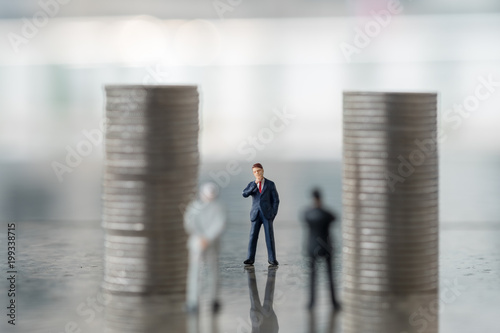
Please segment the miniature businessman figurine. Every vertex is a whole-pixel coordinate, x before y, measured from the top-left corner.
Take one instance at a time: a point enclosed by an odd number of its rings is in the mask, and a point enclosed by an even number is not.
[[[200,188],[200,192],[199,199],[190,203],[186,210],[184,218],[184,225],[185,229],[190,236],[188,240],[189,258],[187,294],[187,303],[186,307],[189,312],[197,312],[199,303],[199,277],[200,267],[203,261],[207,262],[209,273],[209,289],[208,293],[212,304],[212,308],[213,312],[218,312],[220,305],[217,298],[218,292],[218,258],[220,243],[220,238],[226,223],[226,211],[224,207],[217,199],[219,192],[218,186],[210,182],[203,184]]]
[[[330,212],[322,208],[321,195],[319,190],[315,189],[312,193],[314,202],[314,206],[306,211],[304,215],[304,219],[309,231],[307,247],[307,254],[310,265],[310,295],[308,307],[310,309],[314,308],[315,298],[315,289],[316,261],[323,257],[326,261],[332,303],[334,310],[340,310],[340,305],[337,300],[335,294],[332,265],[332,247],[330,241],[329,228],[332,222],[335,221],[335,216]]]
[[[265,234],[269,264],[275,266],[279,264],[276,259],[275,242],[274,237],[273,222],[278,212],[279,200],[279,196],[275,184],[271,180],[264,178],[264,169],[260,163],[257,163],[252,166],[252,170],[255,177],[255,181],[250,182],[241,195],[246,198],[252,196],[252,207],[250,213],[251,227],[249,241],[247,258],[244,262],[245,265],[254,265],[257,243],[261,226],[263,225]]]

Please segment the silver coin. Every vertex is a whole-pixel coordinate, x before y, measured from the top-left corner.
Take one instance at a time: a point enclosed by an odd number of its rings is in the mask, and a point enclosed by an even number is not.
[[[192,166],[190,167],[185,167],[180,170],[166,170],[163,174],[147,175],[142,175],[138,176],[134,175],[119,175],[105,172],[103,175],[104,179],[102,180],[105,182],[130,182],[134,181],[149,182],[154,182],[158,184],[166,183],[165,185],[172,183],[181,182],[183,179],[179,177],[179,171],[182,171],[181,175],[187,177],[183,180],[188,181],[198,174],[198,166]]]
[[[368,234],[370,235],[355,233],[351,233],[345,229],[342,232],[343,241],[344,240],[363,242],[372,242],[376,243],[381,242],[385,243],[389,246],[395,244],[402,243],[409,246],[422,243],[427,243],[433,241],[437,241],[439,238],[437,233],[424,235],[421,234],[417,235],[412,235],[408,233],[404,235],[378,235]]]
[[[377,181],[371,186],[365,186],[371,190],[373,187],[390,188],[392,192],[394,188],[411,189],[409,188],[420,189],[424,189],[439,186],[439,175],[434,171],[426,173],[424,171],[420,172],[414,172],[410,174],[403,174],[407,177],[402,177],[397,168],[391,169],[387,169],[384,171],[361,172],[352,168],[344,167],[342,184],[349,186],[357,186],[362,181]]]
[[[121,193],[117,194],[113,193],[107,193],[103,194],[105,212],[108,214],[113,209],[119,209],[122,211],[113,211],[113,213],[125,215],[133,214],[134,215],[141,216],[148,213],[143,213],[144,210],[156,214],[169,211],[173,208],[176,208],[180,204],[186,203],[186,206],[191,199],[192,194],[188,192],[182,193],[176,193],[173,191],[169,193],[160,194],[155,192],[134,194],[129,193],[125,194]],[[134,214],[130,212],[130,211],[135,209],[139,210]]]
[[[383,274],[382,276],[378,276],[375,272],[372,276],[350,275],[346,272],[342,272],[343,283],[349,283],[346,285],[358,284],[356,285],[375,286],[398,287],[419,286],[423,287],[432,286],[439,282],[438,281],[439,277],[438,276],[437,271],[432,271],[429,275],[412,278],[411,276],[402,276],[399,279],[398,276],[390,276],[390,274]]]
[[[432,281],[431,279],[417,283],[417,282],[412,283],[396,282],[391,281],[388,279],[380,279],[375,282],[371,283],[368,281],[373,280],[377,280],[372,278],[351,278],[343,275],[343,286],[347,288],[357,289],[363,291],[394,292],[396,291],[401,292],[430,291],[435,290],[438,285],[437,278]]]
[[[361,204],[359,207],[349,206],[344,207],[343,212],[343,217],[347,217],[350,219],[356,219],[361,222],[366,221],[371,221],[376,222],[397,219],[401,221],[422,221],[423,224],[428,219],[427,221],[434,221],[439,211],[439,207],[431,207],[424,209],[402,212],[398,212],[383,208],[363,207]]]
[[[383,98],[373,98],[373,96],[368,96],[365,98],[360,97],[350,98],[345,98],[344,96],[343,105],[344,113],[360,111],[372,111],[370,110],[389,113],[409,115],[414,114],[416,118],[422,114],[413,110],[434,110],[436,113],[436,99],[431,98],[419,101],[404,99],[393,99],[385,97]]]
[[[158,122],[154,122],[146,124],[141,123],[121,124],[112,124],[106,128],[106,135],[109,136],[114,134],[123,133],[127,133],[130,135],[142,135],[156,133],[160,134],[164,134],[165,130],[164,129],[163,133],[156,128],[158,127],[164,128],[166,125],[170,132],[173,129],[178,129],[177,125],[178,126],[189,125],[187,126],[191,126],[199,124],[197,119],[190,119],[189,121],[175,122],[168,122],[162,123]]]
[[[406,200],[371,200],[365,199],[361,201],[359,200],[350,200],[344,197],[343,202],[343,206],[348,206],[368,208],[372,207],[375,208],[389,208],[392,210],[399,211],[418,210],[422,208],[438,207],[438,203],[435,199],[423,200],[424,199]]]
[[[128,94],[132,93],[140,95],[153,94],[151,93],[164,94],[168,94],[170,93],[176,95],[184,93],[192,93],[198,95],[198,89],[197,85],[129,85],[111,84],[105,86],[106,95],[111,97],[120,96],[123,94]]]
[[[106,167],[105,173],[114,174],[118,178],[127,178],[129,179],[135,176],[138,177],[149,177],[153,178],[155,177],[159,177],[166,172],[176,168],[191,167],[195,164],[175,164],[170,166],[170,168],[160,168],[162,167],[154,168],[137,168],[127,167]]]
[[[175,218],[182,214],[181,208],[180,204],[186,203],[181,201],[181,202],[169,204],[168,207],[163,208],[157,207],[158,205],[155,203],[151,205],[153,207],[145,213],[135,213],[130,211],[121,211],[117,213],[111,213],[109,209],[105,209],[105,211],[103,214],[103,219],[108,222],[120,222],[121,219],[129,219],[131,220],[136,219],[139,221],[146,219],[164,219]]]
[[[439,251],[439,247],[438,244],[431,246],[417,248],[411,247],[413,248],[399,247],[397,249],[397,253],[392,252],[397,248],[395,247],[384,247],[372,248],[372,246],[368,247],[349,244],[343,244],[342,250],[345,256],[352,256],[369,257],[392,258],[396,259],[401,258],[417,258],[421,257],[438,255]]]
[[[140,222],[126,222],[122,221],[118,222],[112,221],[102,221],[101,226],[107,230],[121,231],[136,232],[140,232],[142,236],[149,233],[152,234],[157,234],[160,232],[168,232],[170,237],[164,237],[165,241],[171,238],[179,238],[175,235],[182,235],[181,231],[177,230],[173,230],[169,227],[165,226],[165,223],[154,223],[149,220],[145,220]],[[169,221],[173,219],[163,219],[165,221]],[[177,222],[183,222],[181,220]]]
[[[370,138],[393,138],[396,143],[395,135],[401,136],[402,138],[406,138],[416,135],[412,131],[411,135],[403,132],[395,132],[385,129],[381,126],[374,128],[365,128],[361,130],[349,129],[343,129],[343,136],[351,137]],[[433,139],[431,143],[436,144],[435,136],[437,135],[436,128],[429,125],[429,129],[424,129],[422,136],[414,136],[415,143],[426,140],[425,142],[428,143],[430,139]]]
[[[419,210],[423,208],[427,208],[438,207],[438,203],[435,199],[427,200],[415,200],[406,202],[402,201],[394,202],[390,202],[381,200],[377,200],[369,201],[368,200],[358,201],[343,199],[343,206],[352,206],[358,208],[389,208],[397,212],[403,211],[414,210]]]
[[[134,147],[138,147],[151,146],[155,148],[158,147],[172,147],[170,146],[178,147],[189,146],[189,144],[196,146],[198,141],[197,134],[193,131],[188,132],[180,133],[170,133],[160,136],[149,138],[139,138],[141,139],[133,138],[106,138],[105,148],[111,148],[127,145]]]
[[[437,101],[437,97],[436,93],[426,92],[411,93],[407,92],[384,92],[362,91],[343,91],[343,101],[361,101],[365,100],[369,102],[378,101],[388,102],[395,101],[400,101],[406,104],[417,103],[421,103],[433,101]]]
[[[106,186],[105,190],[116,191],[121,189],[126,190],[137,190],[141,189],[146,190],[160,190],[164,191],[167,189],[173,188],[177,191],[183,189],[187,190],[191,189],[196,186],[197,183],[195,179],[190,179],[184,182],[176,181],[170,180],[159,182],[148,180],[128,180],[112,179],[108,179],[103,182]]]
[[[160,148],[177,149],[190,149],[197,148],[198,140],[197,134],[193,132],[189,134],[185,133],[179,134],[170,132],[172,133],[158,135],[150,133],[146,135],[139,136],[139,135],[134,136],[127,133],[115,133],[106,137],[106,142],[104,146],[106,151],[112,150],[126,146],[145,149],[150,148],[156,149]]]
[[[350,199],[355,198],[362,200],[372,197],[373,198],[384,199],[391,199],[397,196],[413,198],[414,197],[423,197],[427,196],[432,197],[438,194],[439,189],[437,185],[423,187],[411,186],[412,185],[419,185],[416,183],[410,184],[410,186],[404,187],[399,187],[397,192],[392,190],[389,186],[365,186],[361,189],[355,184],[349,184],[343,183],[342,187],[345,197]],[[370,179],[374,181],[378,179]]]
[[[128,221],[103,221],[102,224],[103,228],[109,231],[111,230],[118,231],[123,231],[139,233],[141,236],[149,234],[157,235],[159,233],[169,233],[162,239],[165,241],[173,239],[179,239],[179,235],[184,235],[185,231],[181,229],[172,228],[169,224],[172,222],[177,222],[182,225],[182,219],[166,218],[161,219],[157,218],[155,219],[144,219],[138,222]]]
[[[376,187],[370,187],[368,192],[363,189],[357,191],[353,186],[349,186],[343,185],[344,193],[343,200],[371,201],[374,200],[389,200],[392,202],[404,201],[423,200],[437,200],[439,196],[436,190],[425,192],[421,192],[416,190],[400,191],[396,193],[391,191],[376,193],[374,194]]]
[[[143,217],[155,217],[170,216],[181,211],[181,210],[186,208],[190,201],[188,198],[184,200],[178,201],[178,209],[172,210],[174,206],[170,205],[169,207],[162,207],[158,205],[154,202],[147,202],[149,203],[141,202],[137,203],[121,202],[117,204],[113,203],[106,203],[103,206],[103,216],[116,215]],[[184,203],[186,207],[182,206]]]
[[[135,158],[142,155],[144,159],[168,158],[172,158],[172,155],[179,153],[199,153],[199,150],[194,148],[184,147],[172,145],[168,146],[167,145],[159,146],[148,146],[144,145],[140,146],[122,145],[123,146],[106,147],[105,153],[105,157],[112,154],[113,158],[119,154],[122,155],[128,154],[130,157]]]
[[[123,173],[127,171],[134,172],[152,170],[157,170],[159,169],[163,171],[179,166],[193,166],[197,164],[199,156],[198,153],[191,153],[184,155],[186,157],[178,157],[174,159],[168,159],[164,158],[160,159],[152,159],[148,160],[140,159],[130,159],[126,160],[116,159],[107,159],[105,163],[105,167],[107,172]]]
[[[436,235],[439,233],[439,229],[437,225],[435,226],[425,224],[424,226],[419,227],[419,224],[411,225],[409,227],[404,223],[389,223],[380,227],[375,227],[357,226],[355,220],[348,220],[347,223],[342,223],[342,232],[347,232],[352,234],[373,235],[392,235],[411,234],[412,237],[416,237],[428,235]]]
[[[437,269],[439,268],[439,261],[437,257],[432,257],[426,260],[418,261],[411,261],[402,263],[401,261],[380,260],[376,261],[364,261],[346,260],[343,267],[350,269],[358,269],[362,266],[364,269],[377,270],[388,270],[396,272],[404,271],[410,271],[426,269],[428,268]],[[393,264],[400,264],[396,265]]]
[[[421,107],[418,111],[414,108],[411,108],[414,113],[403,113],[404,108],[399,108],[393,112],[387,112],[386,110],[368,109],[359,108],[355,109],[346,109],[342,117],[342,121],[345,123],[364,123],[366,122],[378,124],[384,124],[389,125],[402,123],[403,124],[410,123],[422,125],[425,124],[430,124],[436,126],[437,119],[435,110],[430,110],[429,108]],[[416,117],[415,112],[421,112],[421,114]]]
[[[113,165],[110,163],[118,163],[122,159],[126,161],[133,160],[133,158],[140,159],[153,164],[153,163],[167,161],[172,161],[172,163],[191,163],[199,159],[200,155],[197,149],[186,149],[182,150],[170,149],[165,149],[163,154],[152,154],[146,157],[139,158],[135,158],[140,155],[127,154],[107,153],[106,156],[106,165]]]
[[[159,119],[163,117],[165,119],[170,118],[181,117],[185,115],[185,113],[193,112],[199,107],[199,101],[191,98],[187,98],[185,99],[173,100],[160,103],[156,103],[150,100],[125,100],[119,103],[107,103],[106,108],[106,116],[115,117],[121,115],[127,118],[143,118],[145,117]]]
[[[177,109],[172,111],[168,110],[163,110],[162,114],[154,113],[150,118],[148,114],[141,115],[138,110],[134,113],[114,111],[108,110],[106,114],[106,122],[105,133],[108,134],[120,132],[120,131],[132,134],[166,134],[169,132],[180,132],[182,127],[190,128],[199,126],[199,120],[196,106],[187,106],[181,109]]]
[[[153,212],[157,211],[161,212],[161,207],[155,207],[159,204],[155,201],[147,202],[141,201],[137,202],[133,201],[123,202],[122,201],[110,202],[106,201],[104,204],[106,208],[104,209],[116,209],[131,210],[135,209],[142,210],[152,210],[152,204],[155,209]],[[187,207],[188,203],[187,200],[185,201],[180,201],[179,203],[180,205],[185,204]],[[176,210],[171,212],[176,212],[180,210]],[[177,208],[183,208],[182,206]],[[193,193],[194,195],[194,190]]]
[[[112,147],[118,144],[121,145],[125,144],[139,146],[143,146],[146,144],[173,146],[183,147],[181,145],[187,146],[190,144],[196,146],[198,138],[197,136],[198,126],[194,125],[189,128],[186,127],[186,132],[180,133],[172,132],[172,131],[160,133],[149,131],[146,133],[114,132],[108,132],[106,135],[106,147]]]
[[[355,144],[345,143],[343,147],[344,151],[354,151],[373,152],[386,153],[390,156],[397,156],[401,155],[403,157],[407,160],[409,155],[415,152],[415,154],[419,153],[420,149],[417,145],[413,143],[409,143],[406,145],[395,145],[391,146],[380,144]],[[420,155],[415,157],[419,158]]]
[[[164,171],[178,166],[192,166],[197,164],[199,156],[197,153],[189,153],[191,154],[186,154],[184,160],[182,157],[178,157],[175,159],[152,159],[148,160],[140,159],[130,159],[126,160],[114,159],[107,159],[104,166],[105,166],[107,172],[115,172],[119,174],[129,170],[133,172],[152,170],[160,170]]]
[[[182,213],[179,209],[177,212],[167,213],[163,216],[135,217],[137,216],[105,216],[103,219],[102,224],[108,226],[115,224],[117,228],[121,225],[130,229],[130,230],[143,231],[147,232],[147,231],[152,229],[172,231],[177,230],[181,230],[179,226],[172,226],[173,222],[178,222],[179,218],[182,223]]]
[[[343,157],[348,158],[353,158],[357,159],[362,158],[372,158],[385,160],[389,160],[391,161],[395,159],[401,162],[400,157],[402,155],[408,162],[408,156],[404,157],[402,154],[398,154],[398,152],[394,152],[389,149],[384,150],[386,151],[367,151],[357,150],[353,151],[349,150],[343,150]],[[420,152],[418,155],[413,156],[414,159],[417,158],[416,163],[425,163],[425,160],[429,159],[431,160],[437,156],[437,150],[434,148],[428,146],[424,147],[415,144],[415,150],[419,148]]]
[[[378,241],[366,241],[368,240],[360,241],[353,240],[343,237],[342,242],[343,246],[368,249],[381,249],[388,248],[402,250],[407,251],[412,250],[427,249],[438,246],[436,240],[430,239],[425,239],[420,242],[399,242],[395,239],[388,239],[385,241],[376,242]]]
[[[379,285],[385,285],[398,287],[405,286],[420,286],[438,282],[438,274],[436,270],[430,270],[418,272],[416,271],[405,273],[393,271],[376,271],[349,269],[344,273],[343,271],[342,275],[343,281],[348,281],[352,283]]]
[[[356,178],[352,177],[348,177],[345,172],[344,174],[345,176],[342,181],[343,189],[356,188],[352,193],[363,193],[365,188],[369,189],[380,188],[384,188],[384,189],[388,187],[388,179],[372,178],[364,178],[360,177]],[[412,190],[417,193],[420,189],[425,190],[430,188],[435,189],[438,185],[438,176],[431,173],[428,174],[429,178],[416,174],[411,175],[412,178],[420,180],[419,182],[411,183],[409,178],[407,184],[403,183],[399,184],[403,188],[408,190]],[[403,185],[407,185],[404,188]]]
[[[348,167],[360,165],[367,166],[373,166],[381,168],[385,168],[386,174],[388,170],[389,171],[398,170],[403,163],[397,158],[379,159],[381,158],[360,158],[344,157],[344,166]],[[414,165],[409,163],[404,167],[408,170],[408,164],[414,169],[413,174],[417,169],[421,174],[424,170],[430,173],[433,172],[437,173],[438,168],[437,163],[437,159],[434,157],[424,158],[420,159],[418,165]]]
[[[125,239],[118,241],[111,240],[107,237],[104,243],[105,248],[110,250],[143,251],[147,250],[150,251],[155,251],[159,247],[171,246],[165,244],[163,237],[148,237],[146,243],[139,243],[134,241],[134,238],[143,237],[146,236],[140,236],[134,237],[129,235],[128,239]],[[188,238],[186,234],[181,233],[177,233],[173,236],[181,242],[187,242]],[[180,255],[175,252],[170,252],[168,253],[162,253],[162,256],[169,256],[171,255],[177,257]]]
[[[424,235],[438,233],[435,229],[439,228],[437,219],[430,222],[425,221],[421,223],[416,222],[408,223],[403,219],[395,221],[388,220],[384,223],[383,221],[377,222],[370,221],[368,222],[349,219],[351,220],[343,218],[342,231],[349,231],[367,235],[371,234],[375,235],[379,234],[398,235],[411,233],[417,235]]]
[[[131,160],[140,160],[153,163],[157,161],[168,160],[172,159],[171,155],[175,154],[175,157],[173,159],[185,158],[187,157],[194,156],[198,159],[199,153],[197,148],[192,148],[176,149],[172,147],[169,150],[162,153],[157,152],[153,153],[130,153],[106,152],[106,158],[110,160],[122,160],[126,161]]]
[[[156,101],[152,98],[139,98],[135,99],[132,95],[130,98],[124,98],[113,100],[107,100],[106,107],[106,115],[109,112],[122,113],[127,116],[136,115],[148,115],[156,117],[167,116],[171,115],[176,116],[175,110],[180,110],[199,105],[199,99],[194,98],[187,96],[183,98],[173,99],[161,101]],[[166,110],[170,111],[167,113],[164,111]]]
[[[163,269],[178,269],[182,272],[182,267],[177,268],[173,265],[164,265],[167,267],[162,267],[161,263],[156,262],[152,264],[149,260],[147,263],[141,258],[118,257],[114,257],[106,256],[105,261],[107,265],[109,264],[117,266],[124,265],[129,265],[134,267],[127,268],[133,270],[141,270],[141,265],[150,269],[154,269],[155,267]],[[179,258],[178,261],[179,264],[185,262],[185,258]],[[113,266],[105,266],[108,267],[113,268]]]

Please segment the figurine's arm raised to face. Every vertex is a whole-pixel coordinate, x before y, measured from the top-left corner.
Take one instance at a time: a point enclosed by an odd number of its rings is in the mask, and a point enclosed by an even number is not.
[[[243,191],[242,195],[246,198],[248,197],[257,190],[257,184],[253,181],[251,181]]]

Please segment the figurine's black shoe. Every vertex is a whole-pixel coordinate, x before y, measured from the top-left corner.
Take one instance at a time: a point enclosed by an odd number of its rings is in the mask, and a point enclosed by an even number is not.
[[[273,260],[275,261],[268,261],[268,263],[272,266],[278,266],[279,264],[277,260]]]
[[[342,309],[341,305],[339,304],[341,303],[335,302],[333,304],[333,310],[337,312],[341,311]]]
[[[246,265],[253,265],[254,263],[254,261],[249,259],[245,260],[243,263]]]
[[[212,304],[212,311],[214,314],[219,312],[221,308],[221,304],[217,301],[214,301]]]

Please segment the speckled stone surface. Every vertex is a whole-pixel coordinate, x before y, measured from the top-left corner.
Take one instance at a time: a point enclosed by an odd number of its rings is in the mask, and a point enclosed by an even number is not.
[[[17,222],[17,307],[16,326],[9,325],[5,314],[0,315],[0,332],[26,332],[47,333],[78,332],[85,333],[101,332],[104,326],[105,300],[99,291],[103,272],[103,232],[98,221],[48,221],[44,222]],[[498,332],[498,315],[500,311],[500,221],[490,214],[490,219],[442,222],[440,226],[440,300],[439,325],[441,333]],[[312,315],[305,310],[306,298],[307,273],[301,252],[304,232],[298,218],[300,210],[307,205],[306,190],[310,184],[317,184],[323,175],[315,169],[309,184],[303,184],[301,194],[295,194],[283,180],[294,175],[285,172],[273,178],[272,167],[265,175],[276,182],[282,201],[275,225],[276,245],[280,267],[275,271],[272,311],[252,312],[258,323],[275,316],[280,332],[339,332],[343,315],[331,316],[324,275],[320,273],[318,307]],[[242,186],[252,174],[241,174],[225,188],[222,196],[228,207],[230,222],[224,237],[221,252],[221,290],[222,310],[218,316],[211,317],[206,297],[202,296],[201,314],[198,322],[181,314],[174,317],[157,318],[158,329],[148,328],[147,332],[175,332],[183,329],[193,331],[197,324],[203,332],[240,333],[252,332],[251,305],[252,284],[249,284],[250,272],[244,269],[242,262],[245,258],[249,228],[248,213],[250,202],[239,197]],[[255,284],[261,303],[265,302],[265,292],[269,274],[263,234],[258,245],[255,267]],[[328,189],[325,194],[329,205],[335,209],[340,197],[338,169],[335,177],[320,183]],[[6,278],[6,259],[1,259],[0,305],[6,314],[8,282]],[[424,312],[416,316],[415,327],[438,318],[431,313]],[[340,276],[340,258],[335,261],[336,277]],[[338,224],[333,231],[336,239],[340,239],[340,229]],[[336,167],[320,169],[325,175]],[[0,246],[5,250],[6,242],[2,235]],[[336,242],[337,256],[340,255],[340,243]],[[6,224],[0,224],[3,236]]]

